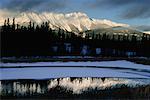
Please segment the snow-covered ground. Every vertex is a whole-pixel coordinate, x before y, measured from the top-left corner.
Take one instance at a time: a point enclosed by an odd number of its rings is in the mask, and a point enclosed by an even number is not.
[[[52,78],[71,77],[112,77],[139,78],[149,78],[150,80],[150,66],[148,65],[137,64],[122,60],[124,61],[112,61],[94,62],[46,62],[28,63],[1,63],[0,74],[0,80],[15,79],[47,79]],[[24,68],[6,68],[9,67],[15,67],[17,66],[24,66]],[[95,67],[89,67],[91,66],[97,66]],[[44,67],[44,66],[48,66],[49,67]],[[31,67],[26,67],[29,66]],[[75,67],[76,66],[78,67]],[[125,68],[127,69],[124,69]]]
[[[124,60],[118,60],[116,61],[104,61],[98,62],[100,61],[94,62],[89,61],[85,62],[42,62],[26,63],[0,63],[1,67],[19,67],[24,66],[22,67],[31,66],[35,67],[38,66],[52,66],[52,67],[56,66],[60,66],[64,67],[69,66],[69,67],[73,66],[84,67],[88,67],[92,66],[99,67],[115,67],[124,68],[128,68],[148,70],[150,71],[150,65],[146,65],[138,64],[128,61]]]
[[[118,77],[135,78],[150,78],[150,74],[146,72],[140,72],[129,70],[119,70],[113,69],[97,68],[76,68],[70,67],[72,68],[66,67],[49,67],[51,68],[43,67],[45,68],[39,67],[41,68],[12,68],[0,69],[0,71],[1,75],[0,80],[15,79],[47,79],[52,78],[69,77]]]

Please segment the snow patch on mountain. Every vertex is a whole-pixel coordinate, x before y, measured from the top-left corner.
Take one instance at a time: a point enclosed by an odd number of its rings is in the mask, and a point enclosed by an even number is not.
[[[143,33],[150,34],[150,31],[146,31]]]
[[[4,23],[4,18],[0,16],[0,25],[1,27]]]

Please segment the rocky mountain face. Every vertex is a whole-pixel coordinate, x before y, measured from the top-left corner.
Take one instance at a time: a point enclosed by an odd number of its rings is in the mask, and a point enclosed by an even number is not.
[[[149,32],[147,32],[139,31],[138,29],[134,28],[131,26],[127,24],[119,23],[114,22],[106,19],[96,19],[88,17],[89,16],[84,13],[80,12],[67,13],[67,14],[62,13],[46,12],[36,13],[38,12],[23,12],[15,16],[11,17],[10,18],[10,23],[12,23],[14,17],[15,19],[15,23],[17,24],[26,26],[29,25],[29,21],[34,22],[35,25],[39,25],[43,23],[44,22],[49,22],[49,27],[54,30],[58,30],[59,28],[66,31],[71,32],[73,32],[77,35],[79,35],[80,32],[83,36],[84,35],[89,32],[91,33],[93,32],[97,34],[102,33],[113,34],[111,33],[118,34],[129,34],[131,35],[138,34],[139,36],[143,34],[140,33],[144,33],[149,34]],[[4,17],[0,16],[0,26],[4,25],[4,20],[8,18],[2,18]],[[84,34],[81,33],[86,33]]]
[[[31,21],[35,23],[36,24],[42,24],[42,22],[49,22],[49,24],[50,28],[55,29],[62,28],[60,29],[66,30],[70,32],[72,31],[75,32],[81,32],[89,30],[104,28],[121,27],[129,27],[129,25],[120,23],[113,22],[109,20],[105,19],[97,19],[89,18],[85,13],[77,12],[65,14],[61,13],[53,13],[45,12],[41,13],[29,12],[23,12],[16,16],[14,16],[17,24],[24,25],[29,25],[27,24]],[[5,19],[2,17],[0,17],[0,25],[3,25]],[[10,23],[12,20],[11,19],[10,17]]]

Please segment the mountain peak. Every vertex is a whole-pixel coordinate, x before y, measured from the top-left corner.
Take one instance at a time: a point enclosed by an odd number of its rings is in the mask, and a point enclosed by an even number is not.
[[[87,14],[80,12],[75,12],[71,13],[65,14],[66,17],[88,17]]]
[[[113,22],[109,20],[105,19],[100,20],[100,19],[89,18],[87,14],[80,12],[75,12],[69,13],[63,14],[65,13],[46,12],[39,13],[35,12],[31,12],[27,11],[29,12],[23,12],[16,16],[14,16],[16,19],[16,23],[23,25],[29,23],[29,21],[31,21],[35,23],[36,24],[41,24],[42,22],[46,22],[46,21],[50,22],[50,27],[53,29],[58,28],[58,27],[65,30],[70,31],[74,31],[75,28],[76,30],[76,31],[80,32],[88,30],[91,30],[97,28],[104,28],[121,27],[127,27],[130,25],[119,23]],[[2,21],[0,21],[0,25],[3,25]]]

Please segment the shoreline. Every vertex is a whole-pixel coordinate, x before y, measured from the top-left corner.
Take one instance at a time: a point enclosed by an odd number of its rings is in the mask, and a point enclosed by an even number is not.
[[[150,58],[142,57],[100,57],[84,56],[86,57],[82,56],[52,56],[54,57],[48,56],[43,56],[41,57],[38,56],[34,57],[1,57],[0,61],[3,63],[25,63],[40,62],[59,62],[57,61],[64,62],[68,62],[72,61],[77,62],[83,61],[81,62],[92,61],[90,62],[97,61],[113,61],[120,60],[124,60],[132,62],[139,64],[150,65]]]

